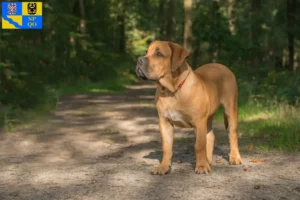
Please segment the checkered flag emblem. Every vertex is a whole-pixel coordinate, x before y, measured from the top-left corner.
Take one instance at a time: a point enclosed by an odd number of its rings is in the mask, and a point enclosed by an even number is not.
[[[8,14],[11,15],[15,15],[17,11],[17,7],[16,3],[8,3],[7,7],[8,9]]]

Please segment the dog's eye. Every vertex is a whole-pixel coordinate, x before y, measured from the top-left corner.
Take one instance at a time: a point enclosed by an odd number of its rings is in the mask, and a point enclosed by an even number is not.
[[[163,56],[158,50],[156,53],[156,56],[160,57],[164,57]]]

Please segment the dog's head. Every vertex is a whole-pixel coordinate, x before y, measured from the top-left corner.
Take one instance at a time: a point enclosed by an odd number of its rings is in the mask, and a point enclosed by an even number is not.
[[[183,63],[189,54],[187,50],[181,46],[175,43],[163,41],[155,41],[151,43],[146,52],[146,55],[138,58],[136,69],[136,74],[141,78],[145,80],[149,80],[156,81],[171,73],[176,71]]]

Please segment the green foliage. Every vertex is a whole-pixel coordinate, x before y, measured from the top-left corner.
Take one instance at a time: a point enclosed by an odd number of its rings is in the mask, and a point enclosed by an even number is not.
[[[293,151],[300,151],[300,139],[299,135],[300,125],[300,121],[299,108],[294,107],[283,104],[272,105],[272,102],[266,103],[255,102],[253,103],[248,103],[240,107],[240,115],[239,132],[244,136],[249,136],[255,139],[265,150],[269,149],[270,150],[275,149]]]
[[[246,101],[255,99],[260,101],[260,102],[264,101],[265,102],[271,99],[275,103],[283,102],[288,103],[294,105],[298,105],[300,98],[300,75],[293,75],[293,73],[288,71],[283,71],[277,72],[272,70],[270,71],[261,72],[259,75],[253,75],[252,77],[248,77],[240,73],[236,73],[237,75],[238,82],[241,99],[242,101]]]

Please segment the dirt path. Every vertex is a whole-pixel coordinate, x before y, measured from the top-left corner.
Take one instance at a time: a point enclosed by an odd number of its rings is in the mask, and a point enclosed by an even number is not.
[[[154,85],[147,83],[141,82],[118,94],[103,94],[78,95],[63,97],[59,103],[58,107],[44,123],[32,124],[20,130],[0,139],[0,200],[14,199],[54,200],[65,199],[92,199],[97,200],[112,199],[186,199],[271,199],[300,199],[300,154],[262,153],[247,150],[243,145],[240,150],[244,161],[244,166],[230,166],[227,161],[228,147],[227,136],[221,124],[214,125],[217,138],[212,168],[213,172],[208,175],[196,175],[193,170],[194,164],[194,154],[193,149],[194,135],[191,129],[175,129],[175,140],[173,165],[171,174],[163,176],[154,176],[149,173],[153,165],[157,165],[161,156],[161,143],[159,135],[157,116],[153,101]],[[248,161],[252,158],[262,159],[266,162],[253,163]],[[247,139],[242,138],[241,143],[247,144]]]

